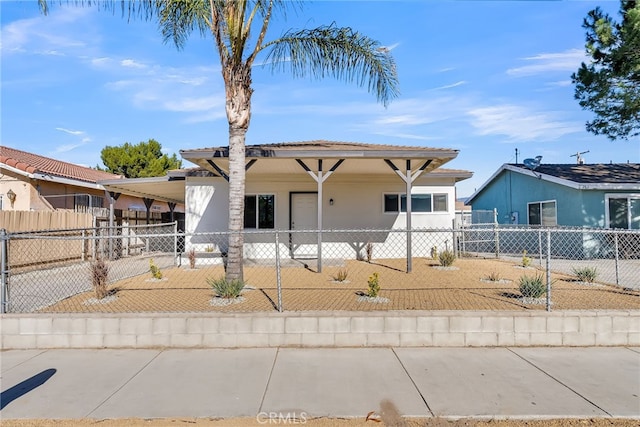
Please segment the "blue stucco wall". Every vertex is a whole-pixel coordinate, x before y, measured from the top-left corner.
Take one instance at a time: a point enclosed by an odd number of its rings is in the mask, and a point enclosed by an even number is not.
[[[604,228],[605,224],[605,193],[635,193],[631,191],[578,190],[531,176],[504,170],[475,197],[472,203],[472,210],[491,210],[495,208],[498,210],[498,223],[503,224],[511,224],[510,212],[519,212],[519,224],[527,224],[527,203],[532,202],[555,200],[557,209],[557,223],[561,226],[590,227]]]

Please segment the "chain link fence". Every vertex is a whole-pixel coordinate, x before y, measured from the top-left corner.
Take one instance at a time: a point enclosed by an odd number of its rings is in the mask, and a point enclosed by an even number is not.
[[[175,224],[8,234],[0,231],[2,312],[97,312],[108,313],[131,312],[282,311],[322,310],[529,310],[640,309],[640,231],[507,227],[489,224],[447,229],[399,230],[244,231],[243,277],[245,286],[239,298],[220,298],[211,284],[225,278],[228,233],[177,233]]]

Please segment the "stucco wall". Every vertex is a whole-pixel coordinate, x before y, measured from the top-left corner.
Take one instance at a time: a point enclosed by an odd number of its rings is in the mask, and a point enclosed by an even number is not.
[[[325,181],[323,187],[323,230],[353,230],[370,229],[381,230],[404,229],[406,225],[406,213],[385,213],[383,203],[385,193],[404,193],[406,186],[398,177],[362,176],[342,176],[335,174]],[[185,228],[187,233],[225,232],[228,227],[228,183],[221,178],[199,178],[187,178],[185,185]],[[246,195],[257,194],[275,194],[275,230],[290,230],[290,194],[300,192],[316,193],[318,184],[310,177],[305,175],[293,176],[289,175],[275,176],[265,177],[254,176],[247,180],[245,191]],[[455,189],[453,181],[420,179],[412,190],[412,194],[445,193],[448,198],[448,212],[414,213],[412,217],[412,228],[450,228],[454,217],[455,207]],[[272,235],[252,236],[245,237],[245,255],[253,257],[273,257],[274,248]],[[327,256],[357,256],[355,249],[343,243],[345,237],[327,232],[323,236],[323,253]],[[209,247],[216,252],[223,252],[226,239],[220,238],[220,246],[215,237],[194,236],[187,238],[186,249],[205,250]],[[382,251],[382,245],[390,246],[389,252],[401,257],[406,251],[406,245],[401,242],[405,237],[399,233],[391,234],[387,233],[376,242]],[[310,244],[309,253],[315,253],[316,234],[302,237]],[[413,246],[428,251],[426,244],[416,239]],[[445,249],[447,239],[451,239],[450,233],[443,233],[441,245]],[[435,237],[430,234],[426,239],[432,242]],[[288,248],[283,244],[280,251],[287,252]],[[357,243],[353,236],[351,244]]]

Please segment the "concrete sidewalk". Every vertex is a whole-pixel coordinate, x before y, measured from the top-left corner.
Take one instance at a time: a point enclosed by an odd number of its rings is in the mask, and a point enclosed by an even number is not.
[[[14,350],[0,352],[2,397],[0,419],[33,418],[80,418],[257,417],[362,417],[371,411],[380,411],[381,402],[390,401],[403,416],[427,417],[536,418],[611,417],[640,418],[640,348],[610,347],[583,348],[284,348],[131,350]]]

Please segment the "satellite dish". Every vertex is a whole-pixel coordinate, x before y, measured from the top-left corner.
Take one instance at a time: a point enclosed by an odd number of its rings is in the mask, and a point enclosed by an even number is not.
[[[523,161],[524,165],[531,170],[535,170],[540,164],[541,162],[542,156],[537,156],[534,158],[528,158]]]

